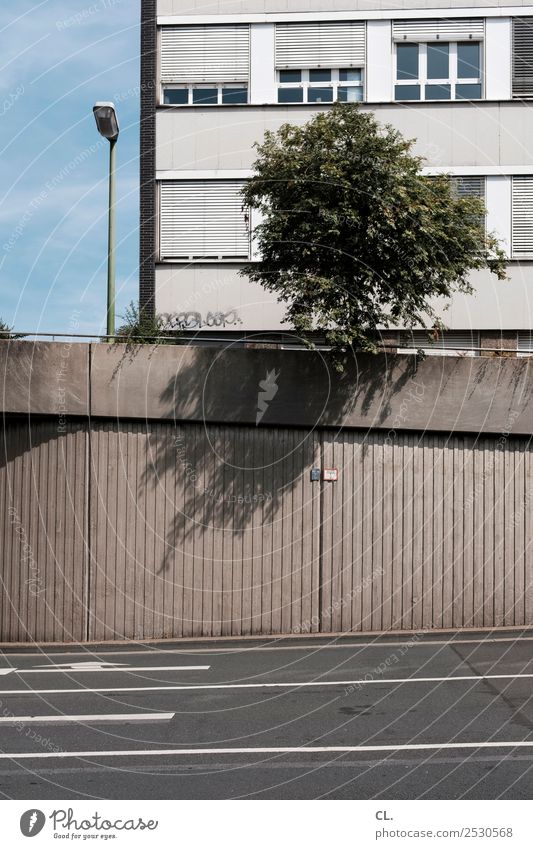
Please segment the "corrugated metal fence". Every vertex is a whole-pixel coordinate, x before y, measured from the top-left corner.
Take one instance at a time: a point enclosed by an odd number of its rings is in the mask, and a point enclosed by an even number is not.
[[[520,625],[533,625],[531,484],[532,462],[529,441],[518,437],[478,438],[424,434],[215,426],[103,422],[69,424],[60,432],[56,420],[7,420],[0,457],[0,539],[2,546],[1,640],[66,640],[174,637]],[[311,482],[311,468],[339,468],[339,483]]]

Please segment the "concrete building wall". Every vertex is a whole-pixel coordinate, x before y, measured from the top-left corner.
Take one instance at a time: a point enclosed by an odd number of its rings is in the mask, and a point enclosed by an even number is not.
[[[391,124],[407,138],[415,139],[414,152],[424,157],[429,167],[456,168],[479,168],[481,173],[491,173],[492,166],[500,166],[503,170],[520,166],[533,170],[533,150],[527,141],[533,134],[533,110],[521,103],[509,102],[462,103],[458,102],[403,104],[362,105],[363,111],[373,111],[380,122]],[[276,131],[283,123],[305,124],[319,109],[308,106],[251,106],[244,108],[230,107],[206,109],[159,110],[157,117],[157,146],[156,167],[158,172],[173,171],[252,169],[256,155],[252,145],[262,139],[266,130]]]
[[[304,13],[324,11],[325,0],[158,0],[157,11],[159,16],[170,15],[182,16],[189,15],[205,15],[209,16],[239,14],[243,15],[269,13]],[[383,0],[327,0],[327,10],[331,12],[381,10],[393,10],[396,15],[403,9],[420,9],[420,0],[404,0],[400,3]],[[509,7],[526,8],[532,5],[531,0],[519,0],[513,4],[499,0],[467,0],[424,0],[423,9],[449,9]]]
[[[158,312],[170,315],[183,329],[195,332],[201,330],[238,331],[244,327],[248,331],[290,330],[283,322],[285,306],[273,300],[272,295],[239,275],[239,266],[230,263],[226,266],[198,264],[190,265],[173,265],[169,263],[156,267],[156,301]],[[473,273],[471,279],[474,289],[473,295],[456,294],[449,304],[443,301],[434,303],[445,325],[452,329],[499,330],[518,330],[533,327],[533,262],[512,262],[508,270],[509,280],[501,282],[487,270]],[[516,347],[516,332],[513,341]]]
[[[533,154],[527,140],[532,136],[533,120],[529,104],[512,98],[512,17],[531,14],[531,2],[514,4],[497,2],[430,0],[421,4],[416,0],[391,5],[387,0],[331,0],[230,0],[222,2],[157,0],[158,25],[228,22],[251,23],[249,104],[242,106],[170,107],[161,105],[158,78],[156,84],[159,109],[156,118],[156,169],[158,181],[186,179],[245,179],[251,174],[255,157],[254,144],[285,122],[303,124],[329,105],[278,105],[275,63],[275,23],[280,21],[343,20],[343,15],[366,22],[365,102],[361,109],[374,112],[379,120],[397,128],[405,137],[414,139],[414,152],[424,158],[429,173],[450,172],[458,176],[485,177],[488,229],[497,233],[506,249],[511,252],[511,186],[513,177],[533,174]],[[395,52],[391,22],[403,16],[414,20],[419,18],[484,17],[482,60],[483,100],[471,102],[456,101],[393,103]],[[156,250],[155,305],[158,312],[187,316],[186,327],[197,330],[212,326],[223,332],[241,327],[244,332],[288,330],[282,322],[283,311],[270,294],[240,280],[235,262],[162,263]],[[529,288],[533,285],[531,261],[510,262],[510,281],[504,292],[487,274],[473,274],[474,296],[455,298],[449,310],[443,306],[441,317],[450,330],[523,330],[531,327]],[[258,258],[252,246],[251,258]]]

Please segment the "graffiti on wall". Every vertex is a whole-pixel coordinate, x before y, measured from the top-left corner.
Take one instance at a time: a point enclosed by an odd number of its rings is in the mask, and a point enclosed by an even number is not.
[[[221,311],[209,311],[204,316],[201,312],[193,311],[186,311],[167,315],[168,326],[173,329],[185,330],[186,329],[215,328],[239,325],[243,323],[237,310],[232,309],[225,312]]]

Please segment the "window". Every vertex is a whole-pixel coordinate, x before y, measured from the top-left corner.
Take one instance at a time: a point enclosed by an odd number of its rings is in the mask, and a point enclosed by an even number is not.
[[[448,179],[450,179],[452,194],[456,197],[462,198],[469,197],[478,198],[485,202],[486,190],[486,181],[485,177],[464,176],[452,176]],[[480,223],[483,227],[485,223],[484,219],[479,220],[475,223]],[[429,177],[430,181],[433,178]]]
[[[179,25],[161,27],[160,35],[162,103],[171,106],[187,106],[230,105],[247,103],[250,71],[250,25]]]
[[[414,354],[418,350],[422,350],[427,354],[445,356],[478,356],[480,343],[479,333],[470,331],[443,331],[437,332],[430,330],[403,331],[400,336],[401,353],[408,354]]]
[[[529,257],[533,256],[533,176],[528,176],[512,178],[512,254],[513,258]]]
[[[395,100],[427,100],[480,99],[482,95],[481,42],[437,42],[426,43],[398,43],[396,49],[396,73]]]
[[[475,197],[485,200],[485,177],[480,177],[451,176],[452,192],[459,197]]]
[[[201,106],[210,105],[239,105],[248,103],[248,86],[235,84],[220,84],[198,85],[179,85],[165,86],[163,90],[163,101],[165,105]]]
[[[337,100],[344,102],[355,102],[363,100],[363,72],[361,68],[351,68],[347,69],[319,69],[279,70],[278,75],[278,103],[332,103]]]
[[[533,331],[518,331],[517,336],[517,356],[529,356],[533,355]]]
[[[533,17],[526,18],[514,18],[512,32],[512,98],[528,99],[533,98]]]
[[[174,180],[160,182],[160,260],[182,261],[223,259],[234,260],[248,260],[250,255],[249,215],[243,208],[241,194],[243,182],[239,180]]]
[[[397,48],[397,80],[417,80],[419,76],[419,48],[418,44],[399,44]]]
[[[166,88],[164,91],[164,103],[168,105],[186,105],[189,101],[189,90],[186,88]]]
[[[197,105],[200,104],[216,105],[218,102],[218,89],[211,87],[196,87],[192,89],[193,100],[193,104]]]

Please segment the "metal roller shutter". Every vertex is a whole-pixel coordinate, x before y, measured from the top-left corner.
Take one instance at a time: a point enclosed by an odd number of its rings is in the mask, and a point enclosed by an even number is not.
[[[366,26],[364,22],[321,22],[305,24],[276,24],[276,67],[280,69],[298,69],[363,67],[365,62]]]
[[[240,194],[243,185],[242,181],[221,180],[163,181],[160,187],[160,259],[182,259],[219,258],[248,259],[250,250],[250,233]]]
[[[512,254],[514,257],[533,254],[533,177],[512,177]]]
[[[517,335],[517,347],[518,355],[533,354],[533,331],[519,331]]]
[[[514,18],[513,23],[512,96],[516,98],[533,98],[533,18]]]
[[[250,27],[246,25],[234,25],[220,26],[211,25],[207,26],[177,26],[163,27],[161,31],[161,75],[163,83],[232,82],[247,82],[249,78],[250,58]]]
[[[407,346],[414,351],[420,349],[426,350],[430,353],[435,354],[453,353],[455,351],[459,354],[467,356],[476,356],[478,351],[467,350],[479,348],[479,333],[471,331],[445,331],[441,332],[437,340],[433,340],[431,336],[431,331],[419,330],[401,332],[400,341],[401,346]]]
[[[464,18],[455,19],[400,20],[393,21],[393,41],[426,42],[441,40],[446,41],[457,41],[480,40],[484,38],[484,18]]]

